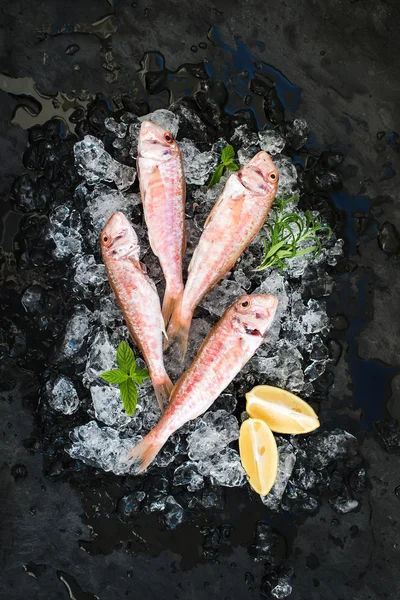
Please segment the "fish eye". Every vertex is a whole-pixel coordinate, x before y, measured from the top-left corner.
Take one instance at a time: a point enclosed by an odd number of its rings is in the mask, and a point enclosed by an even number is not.
[[[164,134],[164,138],[168,143],[172,143],[173,141],[173,137],[171,133],[168,132]]]
[[[249,301],[245,301],[244,302],[243,301],[241,305],[244,309],[245,308],[249,306]]]
[[[103,244],[107,247],[111,244],[111,237],[106,233],[102,235],[102,240]]]
[[[273,172],[269,174],[269,179],[274,182],[277,178],[277,174],[274,172]]]

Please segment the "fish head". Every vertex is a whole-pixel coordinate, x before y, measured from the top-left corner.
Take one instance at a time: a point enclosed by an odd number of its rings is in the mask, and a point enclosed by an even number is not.
[[[243,296],[238,299],[232,307],[233,311],[233,323],[236,330],[244,336],[263,338],[273,321],[278,304],[278,300],[275,296],[267,294],[254,294]]]
[[[254,195],[270,196],[275,197],[279,180],[279,174],[277,169],[269,154],[264,151],[260,151],[245,165],[238,171],[238,177],[244,187]]]
[[[150,121],[145,120],[142,123],[139,136],[138,147],[138,157],[145,158],[161,162],[168,161],[172,156],[180,154],[180,149],[171,132],[166,130],[160,126]]]
[[[131,224],[122,212],[115,212],[107,222],[101,234],[100,239],[102,254],[104,260],[107,258],[117,259],[126,258],[133,258],[139,260],[140,249],[137,236]]]

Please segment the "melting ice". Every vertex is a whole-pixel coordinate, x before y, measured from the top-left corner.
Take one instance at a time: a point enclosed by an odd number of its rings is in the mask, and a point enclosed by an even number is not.
[[[277,385],[306,396],[313,392],[313,383],[323,372],[329,359],[323,339],[330,326],[322,296],[330,295],[333,283],[325,271],[324,264],[334,265],[342,253],[343,242],[332,237],[317,260],[310,263],[304,258],[293,259],[284,274],[275,269],[256,274],[254,270],[261,261],[266,230],[262,230],[229,274],[201,302],[201,316],[196,316],[191,331],[188,359],[192,360],[206,334],[228,306],[245,293],[273,293],[280,299],[277,315],[262,347],[210,410],[204,415],[186,425],[169,440],[156,459],[154,469],[173,465],[172,491],[182,489],[192,493],[202,490],[204,506],[208,505],[207,494],[211,484],[230,487],[244,485],[245,476],[236,447],[239,431],[236,406],[243,408],[243,396],[237,393],[235,385],[245,390],[249,381]],[[159,420],[160,414],[150,381],[145,381],[139,391],[138,409],[132,419],[123,410],[117,387],[106,384],[100,377],[101,372],[116,367],[115,356],[119,341],[129,338],[121,313],[109,288],[104,267],[99,256],[98,236],[106,221],[118,209],[130,217],[140,207],[140,196],[129,189],[136,177],[135,169],[118,161],[107,152],[102,141],[92,136],[87,136],[75,145],[75,160],[82,182],[75,192],[83,213],[63,205],[55,207],[50,218],[49,235],[55,243],[54,257],[71,263],[77,297],[93,303],[91,310],[81,302],[71,316],[59,352],[59,365],[67,360],[78,365],[82,372],[81,380],[90,395],[89,421],[72,431],[70,455],[98,468],[121,475],[130,473],[132,467],[126,459],[128,452]],[[300,440],[277,437],[280,461],[277,480],[270,494],[261,500],[271,509],[314,511],[319,504],[312,488],[325,480],[327,467],[337,458],[352,455],[354,438],[345,432],[338,431],[328,434],[317,433]],[[194,214],[188,222],[188,250],[184,260],[187,267],[207,216],[222,190],[229,173],[225,173],[220,183],[209,190],[206,185],[219,161],[224,139],[206,149],[184,137],[180,142],[189,191],[187,201]],[[244,124],[236,128],[231,141],[237,151],[238,163],[243,164],[262,148],[271,153],[280,173],[279,194],[291,195],[298,192],[297,173],[292,161],[283,154],[290,135],[302,146],[308,134],[307,124],[299,118],[284,135],[273,130],[251,132]],[[105,125],[114,138],[112,144],[119,157],[135,158],[141,121],[149,119],[169,130],[175,137],[179,131],[179,117],[170,110],[158,110],[142,117],[124,113],[120,122],[107,118]],[[185,510],[167,489],[168,482],[163,479],[162,490],[158,496],[148,491],[125,501],[123,511],[134,510],[143,502],[147,511],[166,511],[166,524],[172,528],[185,519]],[[49,381],[46,388],[49,405],[54,410],[70,414],[78,409],[79,399],[73,381],[61,374]],[[135,227],[142,247],[142,257],[156,283],[163,282],[158,260],[150,253],[147,232],[137,223]],[[355,509],[356,501],[344,494],[331,501],[333,509],[340,513]],[[292,591],[288,582],[282,578],[271,592],[274,597],[286,597]],[[167,358],[168,369],[174,381],[181,375],[178,366]],[[311,292],[316,281],[325,283],[316,300]],[[307,460],[313,462],[313,470],[306,469]],[[295,205],[289,209],[303,214]]]

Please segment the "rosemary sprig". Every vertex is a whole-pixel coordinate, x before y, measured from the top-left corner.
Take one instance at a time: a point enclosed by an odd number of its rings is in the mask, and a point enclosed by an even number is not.
[[[284,210],[288,204],[292,202],[297,203],[299,199],[297,196],[292,196],[285,200],[283,193],[281,198],[276,198],[272,207],[272,211],[275,217],[273,223],[267,222],[266,225],[270,235],[270,240],[263,239],[265,251],[264,257],[260,265],[256,270],[260,271],[269,268],[278,267],[281,271],[288,266],[286,260],[292,258],[309,255],[308,259],[316,258],[320,253],[322,249],[321,241],[317,235],[319,232],[326,231],[330,235],[332,230],[327,226],[322,224],[319,218],[313,217],[310,211],[306,211],[304,217],[294,212],[289,212],[284,215]],[[310,244],[306,247],[301,247],[306,240]]]

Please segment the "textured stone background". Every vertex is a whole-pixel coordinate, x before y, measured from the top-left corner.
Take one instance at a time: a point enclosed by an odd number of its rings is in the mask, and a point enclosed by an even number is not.
[[[159,50],[164,54],[168,68],[174,70],[184,62],[197,62],[206,57],[216,63],[223,58],[223,51],[206,40],[210,24],[219,27],[225,41],[233,46],[236,35],[255,53],[303,89],[299,113],[306,118],[318,141],[327,148],[344,150],[348,168],[347,189],[351,195],[366,195],[384,210],[384,219],[400,226],[398,175],[382,180],[388,162],[400,174],[399,155],[375,134],[399,130],[400,58],[399,50],[400,10],[396,2],[373,0],[280,1],[232,0],[163,2],[155,0],[133,2],[105,0],[29,2],[23,0],[2,4],[0,72],[12,77],[32,77],[44,94],[83,88],[108,95],[129,90],[144,51]],[[246,550],[252,542],[253,529],[242,529],[217,564],[194,561],[201,538],[194,527],[167,533],[154,522],[148,532],[151,550],[133,558],[122,549],[123,534],[116,522],[98,519],[99,539],[89,553],[81,549],[91,539],[90,520],[81,520],[86,510],[80,492],[67,484],[44,479],[40,454],[29,454],[21,442],[31,434],[32,419],[23,406],[24,383],[1,404],[2,455],[0,492],[2,597],[12,599],[58,600],[68,597],[66,588],[60,581],[61,571],[75,578],[85,593],[75,592],[77,599],[116,598],[256,598],[260,594],[245,583],[246,571],[259,578],[264,570],[261,563],[255,565]],[[336,518],[328,506],[302,523],[281,522],[289,540],[288,555],[295,570],[293,600],[400,599],[398,576],[400,499],[394,492],[399,483],[399,432],[389,450],[371,430],[359,433],[363,454],[368,462],[369,489],[364,493],[361,511]],[[362,240],[353,260],[361,273],[371,273],[366,312],[370,321],[358,338],[358,352],[361,359],[379,359],[398,368],[400,347],[398,309],[400,292],[399,261],[380,250],[376,239]],[[9,123],[18,100],[1,91],[0,194],[6,198],[13,178],[19,174],[27,132]],[[352,404],[352,376],[344,359],[336,368],[335,381],[322,416],[333,427],[357,419],[357,407]],[[92,33],[56,34],[61,25],[91,24],[112,13],[116,29],[107,41]],[[400,376],[396,376],[387,394],[386,419],[400,417]],[[28,576],[22,565],[31,561],[46,565],[46,571],[37,579]],[[228,498],[238,512],[249,510],[240,494]],[[12,468],[17,462],[26,465],[27,477],[20,479]],[[71,43],[81,46],[73,57],[64,52]],[[207,49],[192,53],[191,46],[207,41]],[[343,399],[342,409],[334,414],[328,408]],[[251,509],[263,516],[261,507]]]

